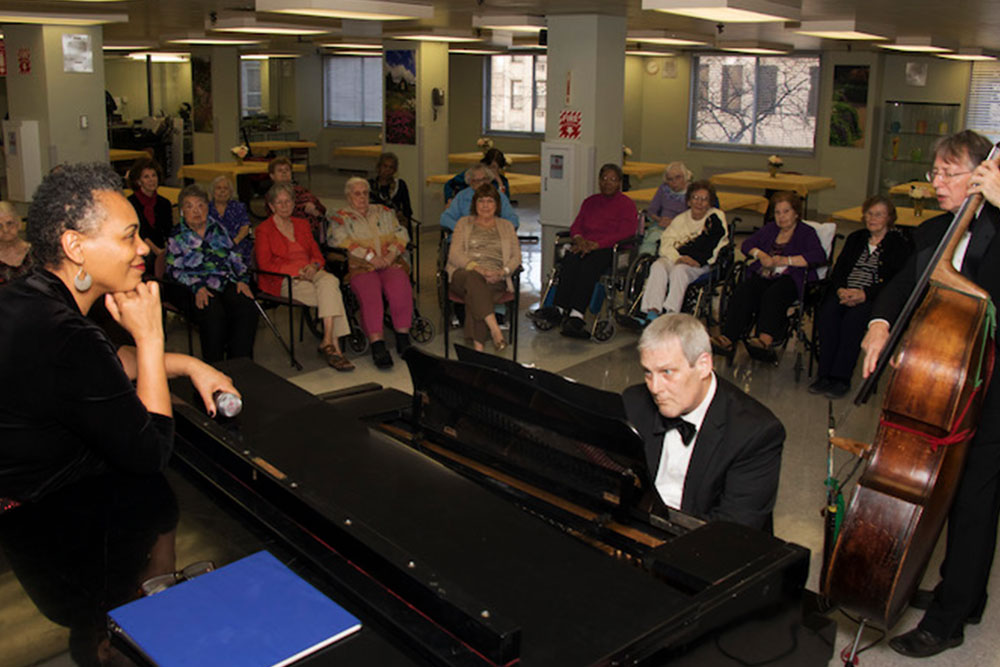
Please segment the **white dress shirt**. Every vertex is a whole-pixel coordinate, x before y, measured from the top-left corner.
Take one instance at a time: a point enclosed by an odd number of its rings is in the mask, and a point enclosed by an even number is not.
[[[717,390],[717,381],[713,371],[711,377],[710,386],[703,399],[695,409],[680,417],[695,426],[695,434],[690,444],[685,446],[677,429],[671,429],[665,433],[661,450],[661,456],[654,483],[660,497],[668,507],[680,509],[683,495],[686,475],[702,423]]]

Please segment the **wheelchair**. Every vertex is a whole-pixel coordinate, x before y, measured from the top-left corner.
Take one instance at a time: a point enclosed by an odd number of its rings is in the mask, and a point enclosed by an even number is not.
[[[614,244],[610,271],[602,275],[595,285],[588,308],[594,317],[590,330],[591,338],[598,342],[606,342],[612,339],[616,332],[616,320],[618,315],[626,309],[626,280],[629,269],[638,255],[638,249],[643,237],[638,234],[621,240]],[[569,230],[557,233],[555,251],[556,259],[552,270],[549,275],[540,300],[541,307],[553,305],[559,282],[560,269],[559,262],[568,250],[570,237]],[[533,311],[526,314],[540,332],[552,329],[555,324],[540,317],[536,317]],[[641,230],[643,226],[643,214],[638,215],[636,229]]]

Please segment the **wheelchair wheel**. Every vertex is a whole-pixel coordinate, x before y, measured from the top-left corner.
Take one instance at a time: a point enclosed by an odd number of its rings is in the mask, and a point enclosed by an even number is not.
[[[637,303],[641,297],[649,272],[650,267],[657,258],[651,255],[641,255],[629,266],[624,285],[623,292],[626,309],[630,314],[638,309]]]
[[[612,319],[603,319],[597,321],[595,324],[592,336],[596,341],[601,343],[609,341],[615,335],[615,325]]]
[[[411,337],[415,342],[423,344],[429,342],[434,336],[434,325],[429,319],[421,315],[415,315],[409,332]]]
[[[347,347],[353,352],[357,354],[362,354],[367,351],[369,344],[368,338],[360,328],[352,328],[351,333],[346,336]]]

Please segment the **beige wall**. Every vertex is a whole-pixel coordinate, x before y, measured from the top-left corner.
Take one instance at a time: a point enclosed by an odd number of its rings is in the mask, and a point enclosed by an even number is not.
[[[106,88],[115,97],[125,96],[129,99],[126,107],[120,110],[125,120],[135,119],[150,115],[147,102],[146,65],[144,61],[136,61],[118,57],[105,59]],[[182,102],[192,103],[190,63],[151,63],[153,114],[177,115],[178,108]]]

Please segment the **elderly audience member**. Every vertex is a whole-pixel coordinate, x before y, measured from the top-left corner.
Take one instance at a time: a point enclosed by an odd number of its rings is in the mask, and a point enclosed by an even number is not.
[[[479,186],[474,193],[469,214],[459,220],[451,240],[446,268],[449,277],[450,291],[461,297],[465,304],[465,337],[473,341],[474,349],[482,351],[488,335],[492,339],[495,349],[499,352],[508,347],[494,313],[494,303],[505,293],[514,289],[510,276],[521,264],[520,247],[514,227],[510,222],[496,215],[500,207],[500,195],[493,186],[487,183]]]
[[[454,230],[459,219],[468,215],[474,194],[480,186],[491,183],[492,173],[487,165],[477,164],[463,172],[469,187],[462,190],[454,197],[441,215],[440,220],[441,227],[450,230]],[[501,202],[499,212],[500,217],[510,222],[516,230],[519,225],[519,219],[512,206],[506,194],[499,192]]]
[[[376,176],[368,180],[369,184],[371,203],[383,205],[395,211],[401,223],[406,227],[407,231],[411,231],[412,207],[407,185],[402,179],[396,178],[399,164],[397,154],[390,152],[385,152],[379,156],[376,166]]]
[[[209,216],[220,222],[243,259],[245,265],[249,267],[252,263],[253,251],[253,240],[250,234],[251,229],[249,216],[247,208],[244,204],[236,199],[235,191],[232,183],[226,175],[219,175],[211,181],[212,200],[209,205]]]
[[[285,183],[293,186],[294,198],[294,209],[291,217],[307,220],[314,239],[319,245],[324,245],[326,241],[326,208],[316,196],[303,186],[294,183],[292,162],[288,158],[280,157],[271,160],[268,164],[268,173],[274,183]]]
[[[178,202],[181,212],[181,221],[167,243],[166,257],[167,273],[175,281],[188,288],[193,295],[194,309],[190,314],[198,324],[203,359],[210,363],[233,358],[252,357],[257,325],[258,312],[249,285],[249,270],[226,230],[219,221],[210,216],[208,195],[198,185],[189,185],[181,191]]]
[[[486,166],[490,171],[490,177],[495,188],[503,195],[510,195],[509,183],[503,172],[508,163],[502,151],[496,148],[490,148],[485,153],[479,164]],[[444,197],[447,205],[459,192],[471,185],[464,172],[458,172],[444,187]]]
[[[288,297],[290,288],[292,297],[297,301],[318,308],[318,316],[323,324],[323,337],[319,350],[331,367],[338,371],[351,371],[355,367],[341,352],[339,338],[350,334],[350,326],[346,316],[338,278],[324,270],[325,260],[313,236],[307,221],[293,216],[295,205],[295,190],[291,183],[275,183],[265,195],[273,215],[259,225],[256,231],[255,254],[258,269],[268,272],[291,275],[291,286],[286,278],[263,273],[258,276],[259,288],[270,294]]]
[[[680,312],[685,293],[690,282],[707,273],[727,241],[727,224],[725,214],[720,210],[711,206],[711,201],[716,197],[714,187],[707,181],[696,181],[688,187],[686,198],[689,208],[673,217],[671,224],[662,234],[659,245],[659,258],[651,264],[641,303],[641,307],[648,321],[652,321],[662,312]]]
[[[146,260],[148,273],[153,273],[156,258],[164,254],[167,240],[171,234],[174,222],[171,202],[156,192],[162,177],[162,169],[156,161],[149,157],[136,159],[128,173],[127,181],[133,193],[127,198],[136,211],[139,218],[139,234],[149,245],[151,251]]]
[[[895,229],[896,208],[887,197],[876,195],[867,199],[862,206],[865,228],[854,232],[848,236],[832,273],[829,290],[818,312],[819,361],[818,378],[809,388],[810,393],[823,394],[830,398],[842,398],[850,389],[850,382],[871,314],[874,301],[884,284],[900,270],[912,251],[912,245],[904,235]]]
[[[46,176],[32,197],[27,234],[36,264],[35,272],[0,289],[0,348],[11,352],[0,356],[0,416],[4,429],[0,474],[0,497],[22,502],[37,500],[76,481],[111,471],[137,476],[163,471],[171,455],[174,433],[168,376],[189,375],[210,414],[215,414],[214,391],[237,392],[228,377],[203,362],[186,355],[165,353],[158,283],[142,283],[148,245],[138,233],[138,215],[120,191],[121,178],[107,165],[72,163]],[[105,332],[86,316],[98,300],[104,303],[111,316],[131,335],[135,345],[116,348]]]
[[[408,241],[407,233],[391,210],[383,206],[370,203],[368,182],[364,179],[353,177],[344,185],[349,207],[340,210],[331,216],[329,234],[331,245],[345,249],[349,259],[348,282],[360,305],[362,325],[372,345],[373,360],[378,368],[390,368],[394,362],[384,342],[383,327],[384,314],[383,294],[388,302],[391,320],[395,335],[397,352],[401,354],[410,345],[408,333],[413,320],[413,296],[404,255]]]
[[[562,335],[587,339],[590,335],[585,326],[584,315],[599,277],[610,268],[613,255],[613,245],[637,233],[637,211],[634,202],[621,192],[622,172],[618,165],[609,163],[602,166],[599,173],[600,192],[585,199],[570,229],[571,245],[569,251],[561,261],[558,285],[553,306],[545,306],[531,313],[532,317],[553,325],[562,321]]]
[[[730,300],[721,335],[714,337],[712,342],[721,353],[730,353],[734,343],[753,327],[756,318],[756,334],[747,341],[748,348],[767,353],[775,341],[782,338],[787,328],[787,312],[789,307],[803,295],[805,281],[817,279],[814,267],[825,263],[826,256],[815,230],[809,225],[801,222],[802,199],[794,192],[782,191],[772,195],[771,202],[774,208],[775,220],[767,223],[742,243],[741,250],[751,261],[746,278],[740,283]]]
[[[656,244],[663,232],[671,223],[674,217],[688,209],[687,194],[687,189],[693,177],[692,173],[683,162],[677,161],[668,164],[664,172],[663,183],[658,188],[651,203],[645,213],[652,223],[647,230],[639,250],[640,254],[656,254]]]
[[[20,237],[22,221],[13,205],[6,201],[0,201],[0,285],[10,281],[29,272],[32,266],[32,261],[29,252],[32,246]]]

